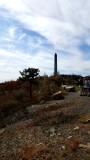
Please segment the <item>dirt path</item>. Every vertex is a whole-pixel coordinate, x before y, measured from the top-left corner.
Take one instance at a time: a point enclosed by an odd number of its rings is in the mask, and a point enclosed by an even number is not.
[[[69,92],[69,93],[66,97],[65,95],[65,99],[61,100],[53,101],[49,101],[45,104],[50,105],[59,105],[57,104],[61,105],[68,104],[66,105],[72,104],[66,108],[61,109],[66,113],[69,114],[73,114],[73,115],[77,114],[90,113],[90,97],[86,96],[81,96],[80,97],[79,92]]]
[[[86,96],[81,96],[80,97],[79,92],[72,92],[74,93],[69,93],[69,95],[65,97],[65,103],[69,103],[71,101],[75,103],[72,103],[72,106],[68,108],[67,114],[77,114],[90,113],[90,97]]]

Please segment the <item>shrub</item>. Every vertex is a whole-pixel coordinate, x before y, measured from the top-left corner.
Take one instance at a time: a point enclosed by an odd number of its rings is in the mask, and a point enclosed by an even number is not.
[[[41,99],[45,100],[49,100],[51,95],[59,90],[59,87],[53,82],[48,79],[48,77],[46,77],[42,80],[44,81],[41,81],[39,85],[39,89],[38,96],[39,100],[43,100]]]
[[[18,89],[15,93],[15,96],[16,100],[21,101],[23,101],[24,93],[24,92],[21,88],[19,91]]]

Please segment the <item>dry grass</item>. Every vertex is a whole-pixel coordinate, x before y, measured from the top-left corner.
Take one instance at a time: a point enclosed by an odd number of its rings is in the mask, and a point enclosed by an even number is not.
[[[21,160],[19,159],[24,160],[31,160],[35,159],[39,160],[43,160],[43,158],[47,160],[49,160],[51,156],[52,159],[52,156],[50,152],[50,149],[46,146],[43,144],[38,144],[40,145],[27,146],[23,148],[22,149],[21,151],[16,154],[12,154],[9,156],[9,160]]]
[[[71,151],[71,152],[76,150],[77,149],[79,144],[82,142],[82,138],[78,136],[72,136],[72,137],[67,139],[66,142],[66,147],[67,151]]]
[[[86,114],[81,114],[79,120],[78,118],[78,122],[83,123],[84,123],[89,119],[90,121],[90,113],[84,113]]]
[[[38,158],[43,155],[45,155],[49,153],[50,153],[50,149],[46,146],[42,144],[38,145],[37,145],[30,147],[23,148],[22,153],[22,158],[27,159],[29,159],[35,156],[37,156],[37,158]]]
[[[66,155],[72,152],[75,152],[78,148],[79,144],[82,142],[82,138],[78,136],[73,136],[71,137],[67,139],[66,138],[65,144],[65,148],[62,148],[61,153],[62,158],[63,157],[68,156]]]

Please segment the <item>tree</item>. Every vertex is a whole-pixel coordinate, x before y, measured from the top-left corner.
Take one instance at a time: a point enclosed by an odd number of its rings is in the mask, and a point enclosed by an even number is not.
[[[19,80],[24,81],[28,81],[30,85],[30,98],[32,98],[32,84],[34,84],[36,79],[39,74],[39,69],[33,68],[27,68],[29,69],[25,69],[21,72],[20,70],[21,77],[19,77]]]

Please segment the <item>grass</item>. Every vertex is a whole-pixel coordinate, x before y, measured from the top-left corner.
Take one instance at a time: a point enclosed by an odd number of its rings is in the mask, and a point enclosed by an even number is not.
[[[80,91],[80,89],[79,85],[74,85],[76,91]]]

